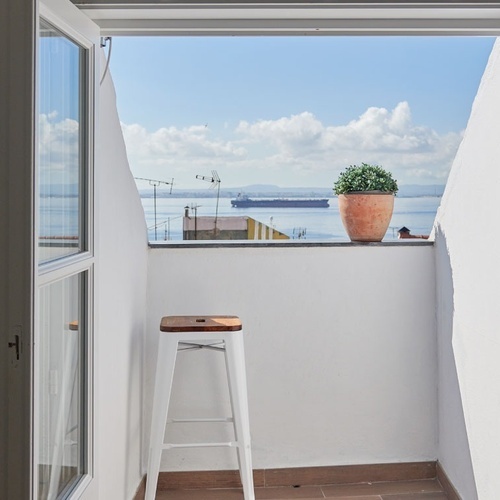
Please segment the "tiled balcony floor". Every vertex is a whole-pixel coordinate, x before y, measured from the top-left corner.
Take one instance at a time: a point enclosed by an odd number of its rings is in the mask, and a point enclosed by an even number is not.
[[[315,486],[291,487],[271,487],[255,489],[256,500],[311,500],[325,498],[339,500],[446,500],[447,498],[439,482],[434,479],[426,480],[374,483],[344,484]],[[159,492],[155,500],[243,500],[243,495],[241,489],[207,489],[203,490],[167,490]]]

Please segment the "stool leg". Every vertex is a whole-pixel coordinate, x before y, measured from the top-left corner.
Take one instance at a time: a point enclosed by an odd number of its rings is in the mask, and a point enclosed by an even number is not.
[[[251,444],[247,389],[243,340],[242,333],[226,337],[225,344],[226,363],[234,424],[236,439],[238,445],[237,449],[240,472],[244,495],[244,500],[255,500],[251,454]]]
[[[168,337],[169,334],[160,333],[153,404],[150,437],[150,442],[147,475],[145,500],[155,500],[161,456],[163,448],[165,429],[174,373],[178,342],[176,338],[172,337]]]

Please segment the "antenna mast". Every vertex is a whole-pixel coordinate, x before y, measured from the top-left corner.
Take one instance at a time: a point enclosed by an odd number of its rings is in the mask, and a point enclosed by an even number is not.
[[[151,186],[153,186],[154,192],[154,222],[155,242],[157,239],[157,187],[161,184],[170,185],[170,190],[169,194],[171,194],[174,183],[174,178],[172,178],[170,182],[159,180],[152,179],[148,178],[134,177],[134,179],[139,180],[148,181]]]
[[[216,207],[214,225],[214,239],[216,239],[217,231],[218,210],[219,204],[220,192],[220,188],[221,180],[216,170],[212,170],[212,175],[211,177],[199,175],[196,175],[196,178],[202,180],[209,182],[212,184],[210,187],[211,188],[217,189]]]

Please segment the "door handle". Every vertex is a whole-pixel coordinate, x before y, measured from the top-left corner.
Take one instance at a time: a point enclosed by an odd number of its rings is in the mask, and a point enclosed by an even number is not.
[[[16,355],[16,359],[19,360],[20,354],[20,335],[17,334],[13,337],[15,337],[15,341],[13,342],[9,342],[8,345],[9,348],[15,347]]]

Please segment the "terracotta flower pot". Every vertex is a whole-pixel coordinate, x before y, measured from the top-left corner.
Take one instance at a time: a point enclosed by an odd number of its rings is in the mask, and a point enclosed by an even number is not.
[[[383,192],[359,192],[355,193],[342,194],[338,196],[339,205],[339,209],[342,221],[348,235],[352,241],[369,242],[380,242],[383,238],[389,226],[393,211],[394,201],[394,194]]]

